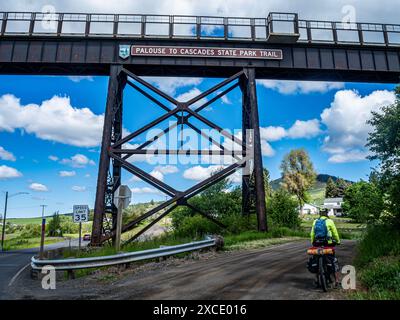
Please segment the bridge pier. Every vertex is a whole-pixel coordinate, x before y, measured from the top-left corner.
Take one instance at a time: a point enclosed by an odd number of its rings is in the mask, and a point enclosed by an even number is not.
[[[122,138],[122,115],[123,91],[127,81],[127,77],[121,65],[111,65],[105,114],[101,149],[97,185],[94,213],[91,242],[91,245],[96,246],[100,245],[102,241],[102,236],[104,232],[104,222],[107,218],[107,213],[111,213],[114,218],[117,211],[113,203],[113,193],[120,184],[121,170],[120,164],[113,160],[113,168],[112,176],[109,175],[110,161],[109,149],[112,143]],[[112,219],[113,225],[117,219]]]
[[[192,206],[188,200],[212,185],[226,178],[241,168],[246,171],[243,177],[243,214],[250,214],[251,207],[255,207],[255,211],[257,215],[259,231],[266,231],[266,221],[265,198],[257,100],[256,93],[255,68],[244,69],[187,102],[182,103],[177,101],[126,69],[119,65],[111,65],[100,160],[94,214],[91,245],[96,246],[115,237],[115,224],[117,211],[113,203],[114,193],[121,183],[121,169],[124,169],[166,194],[170,199],[122,227],[123,232],[130,230],[147,218],[157,213],[162,214],[147,227],[150,227],[176,207],[180,205],[186,206],[222,227],[226,227],[211,215]],[[155,149],[144,149],[179,124],[186,125],[207,139],[213,144],[218,146],[221,150],[190,150],[193,154],[202,155],[231,155],[237,161],[209,178],[184,191],[179,191],[143,171],[128,161],[131,156],[153,152]],[[239,139],[199,114],[199,112],[240,85],[243,97],[243,140]],[[122,125],[123,91],[127,84],[165,110],[167,113],[125,137],[122,137]],[[124,149],[124,145],[134,138],[159,124],[170,117],[176,117],[176,123],[150,139],[135,149]],[[188,121],[192,116],[218,132],[226,138],[241,146],[242,151],[229,150]],[[172,110],[135,84],[134,81],[139,83],[154,93],[162,97],[175,106]],[[214,93],[218,94],[199,107],[190,108],[193,104]],[[188,150],[167,150],[157,150],[157,154],[180,154]],[[134,241],[146,228],[127,241]],[[217,91],[229,85],[223,92]],[[186,113],[184,117],[180,115]]]
[[[265,188],[263,174],[263,168],[260,133],[257,96],[256,91],[256,80],[254,68],[244,68],[244,74],[241,80],[241,87],[243,95],[243,108],[242,112],[243,136],[246,136],[246,142],[252,146],[253,156],[246,165],[244,173],[242,177],[242,212],[246,215],[250,214],[251,210],[255,210],[257,217],[259,231],[263,232],[267,231],[266,209]]]

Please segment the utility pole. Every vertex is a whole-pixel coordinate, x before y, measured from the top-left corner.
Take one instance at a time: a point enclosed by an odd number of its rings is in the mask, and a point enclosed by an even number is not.
[[[44,217],[44,211],[46,206],[47,208],[47,205],[43,205],[39,206],[42,207],[42,219],[41,236],[40,250],[39,257],[41,259],[43,259],[44,247],[45,230],[46,220]]]
[[[10,195],[9,196],[9,192],[6,192],[5,203],[4,213],[3,220],[2,230],[1,247],[1,251],[4,251],[5,230],[6,224],[6,219],[8,204],[8,199],[12,197],[25,194],[30,194],[26,192],[20,192]]]
[[[8,200],[8,192],[6,192],[5,203],[4,213],[3,220],[2,231],[1,246],[1,250],[4,251],[4,239],[5,235],[6,219],[7,210]]]

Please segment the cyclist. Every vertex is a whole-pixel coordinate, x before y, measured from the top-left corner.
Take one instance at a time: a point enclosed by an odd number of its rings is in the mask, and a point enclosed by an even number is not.
[[[328,246],[332,247],[340,244],[340,237],[334,222],[328,218],[328,209],[324,208],[320,210],[320,217],[314,221],[311,231],[311,242],[313,246]],[[339,283],[339,265],[338,260],[333,254],[332,259],[332,263],[334,266],[335,283],[335,287],[338,287]]]

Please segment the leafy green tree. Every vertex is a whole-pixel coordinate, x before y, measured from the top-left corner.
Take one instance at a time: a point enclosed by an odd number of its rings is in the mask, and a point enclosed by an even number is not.
[[[268,199],[267,204],[267,208],[270,220],[272,225],[281,227],[296,228],[300,227],[301,222],[299,218],[298,207],[297,203],[287,191],[283,189],[279,189],[273,193],[272,197]]]
[[[336,182],[336,195],[333,197],[343,197],[347,188],[348,188],[349,184],[349,183],[344,180],[345,179],[339,178]]]
[[[329,178],[326,185],[325,196],[327,198],[332,198],[336,197],[337,193],[337,186],[333,179],[330,176]]]
[[[298,201],[299,206],[302,210],[304,204],[307,200],[307,192],[310,188],[316,181],[316,173],[314,169],[313,165],[307,152],[303,149],[297,149],[292,151],[284,157],[281,166],[283,181],[282,186],[291,194],[295,195]]]
[[[270,173],[268,169],[264,168],[263,169],[264,184],[265,190],[265,194],[267,198],[271,197],[273,192],[270,181]]]
[[[342,207],[345,214],[346,214],[357,222],[362,223],[372,222],[376,221],[380,218],[384,208],[384,204],[383,197],[381,190],[374,184],[365,181],[361,181],[353,184],[346,189],[344,197],[344,202]]]
[[[369,158],[372,160],[380,160],[380,166],[376,174],[379,178],[380,182],[380,186],[387,196],[387,204],[388,210],[392,215],[394,224],[400,229],[400,86],[395,89],[396,99],[394,104],[384,107],[378,112],[372,112],[372,118],[367,122],[372,126],[373,130],[369,135],[367,146],[368,146],[372,154]]]
[[[48,236],[53,237],[61,237],[63,234],[61,225],[61,221],[60,216],[58,211],[54,213],[52,218],[49,223],[47,229]]]

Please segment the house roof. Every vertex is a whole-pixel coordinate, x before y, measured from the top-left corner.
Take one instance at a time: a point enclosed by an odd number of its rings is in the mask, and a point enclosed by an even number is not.
[[[343,198],[342,197],[339,197],[335,198],[326,198],[324,201],[324,203],[332,203],[343,202]]]

